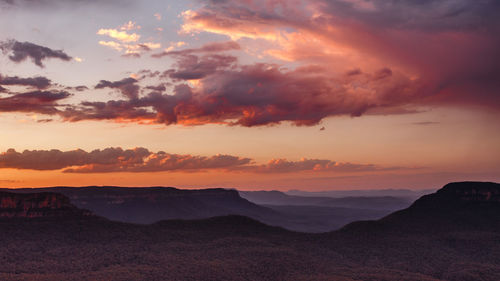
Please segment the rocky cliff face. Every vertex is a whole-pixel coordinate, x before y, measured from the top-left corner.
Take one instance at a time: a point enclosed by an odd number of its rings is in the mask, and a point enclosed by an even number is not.
[[[86,210],[82,210],[75,207],[66,196],[60,194],[47,192],[39,193],[28,193],[24,194],[4,192],[0,192],[0,217],[5,218],[29,218],[46,217],[79,216],[91,216],[90,212]]]

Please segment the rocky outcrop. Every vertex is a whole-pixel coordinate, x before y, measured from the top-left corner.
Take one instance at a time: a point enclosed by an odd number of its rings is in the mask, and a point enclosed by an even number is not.
[[[45,192],[41,193],[26,193],[22,194],[18,193],[0,192],[0,218],[28,218],[51,217],[78,216],[91,216],[91,211],[83,210],[77,208],[71,204],[69,198],[63,195],[56,193]]]
[[[439,190],[436,193],[424,196],[417,200],[410,208],[436,208],[440,209],[445,208],[453,208],[462,206],[487,205],[500,205],[500,184],[487,182],[458,182],[454,183],[449,183]]]
[[[456,183],[452,183],[445,185],[442,189],[437,192],[437,195],[446,198],[462,201],[489,202],[500,202],[500,184],[496,183],[486,182],[458,182]]]

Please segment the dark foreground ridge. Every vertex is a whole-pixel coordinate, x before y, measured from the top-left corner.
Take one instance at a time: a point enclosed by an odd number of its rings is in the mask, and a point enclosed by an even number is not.
[[[127,224],[105,220],[47,220],[37,217],[22,221],[6,218],[0,220],[0,239],[5,247],[0,247],[0,280],[263,280],[485,280],[492,281],[500,280],[500,217],[499,184],[468,182],[450,184],[437,192],[420,198],[411,207],[394,213],[380,220],[353,223],[337,231],[320,234],[311,234],[291,232],[281,228],[269,226],[252,219],[240,216],[228,216],[199,220],[167,220],[148,225]]]

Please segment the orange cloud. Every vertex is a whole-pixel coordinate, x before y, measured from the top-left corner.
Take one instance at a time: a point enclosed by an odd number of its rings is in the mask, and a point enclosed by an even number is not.
[[[279,35],[275,28],[266,24],[260,24],[259,22],[255,22],[251,25],[245,20],[237,21],[239,20],[233,20],[229,23],[223,18],[206,16],[192,10],[186,10],[181,15],[184,20],[184,24],[182,25],[180,33],[185,34],[198,33],[204,31],[228,36],[233,40],[237,40],[244,37],[253,39],[262,38],[269,40],[277,40]]]

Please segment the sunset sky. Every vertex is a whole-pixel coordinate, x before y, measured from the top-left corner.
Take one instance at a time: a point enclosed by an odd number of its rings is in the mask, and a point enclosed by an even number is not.
[[[465,180],[500,181],[500,2],[495,0],[239,0],[182,1],[84,0],[0,0],[0,187],[76,186],[93,185],[207,187],[222,187],[246,189],[312,190],[403,188],[421,189],[439,187],[448,182]]]

